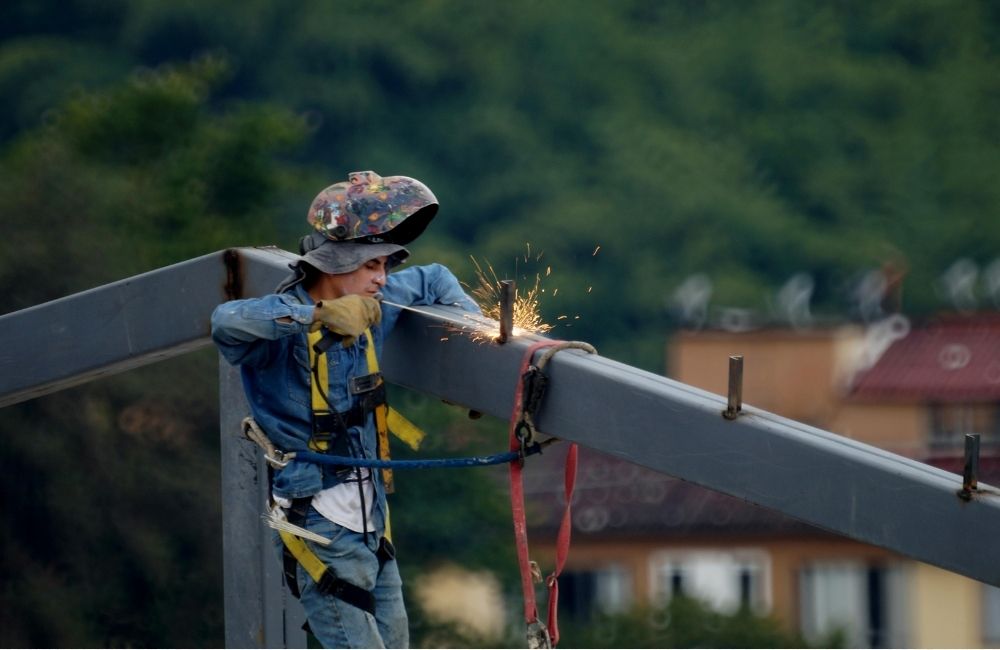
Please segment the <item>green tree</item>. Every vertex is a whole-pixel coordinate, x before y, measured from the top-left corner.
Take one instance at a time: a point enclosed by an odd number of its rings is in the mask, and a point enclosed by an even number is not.
[[[216,354],[207,351],[7,408],[0,412],[5,526],[1,538],[4,620],[0,641],[9,646],[221,646],[221,566]],[[209,105],[210,90],[226,71],[223,61],[209,59],[144,73],[108,90],[77,95],[56,111],[50,123],[19,136],[0,158],[0,209],[15,236],[0,242],[0,285],[7,310],[27,306],[241,242],[254,243],[277,230],[283,197],[294,192],[299,174],[280,156],[307,135],[303,123],[288,111],[264,105],[237,104],[222,110]]]

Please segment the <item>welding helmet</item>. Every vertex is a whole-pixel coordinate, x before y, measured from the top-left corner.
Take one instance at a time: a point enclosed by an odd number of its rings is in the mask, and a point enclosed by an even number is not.
[[[314,231],[329,240],[379,244],[384,243],[406,245],[421,234],[438,210],[438,201],[428,187],[416,179],[403,176],[382,177],[373,171],[351,172],[347,181],[334,184],[321,191],[312,202],[307,218]]]
[[[349,173],[347,181],[334,184],[321,191],[312,201],[307,217],[312,231],[300,240],[300,261],[292,265],[293,275],[280,285],[279,290],[286,290],[304,279],[303,262],[325,273],[338,274],[352,271],[371,259],[386,255],[388,269],[397,266],[410,255],[404,246],[420,235],[437,212],[439,202],[428,187],[416,179],[403,176],[382,177],[371,171]]]

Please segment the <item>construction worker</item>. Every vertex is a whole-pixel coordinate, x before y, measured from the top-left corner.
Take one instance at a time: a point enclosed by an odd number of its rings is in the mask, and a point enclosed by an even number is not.
[[[453,274],[441,264],[413,267],[390,274],[410,253],[403,247],[418,236],[437,212],[438,202],[426,185],[404,176],[382,177],[372,172],[354,172],[347,181],[326,187],[312,202],[308,216],[311,232],[301,240],[301,259],[291,266],[293,273],[270,296],[225,302],[212,315],[212,337],[225,359],[241,368],[245,392],[256,424],[282,453],[310,450],[342,456],[373,458],[385,454],[385,426],[377,411],[385,405],[381,375],[374,369],[385,339],[399,316],[399,305],[447,304],[478,311]],[[294,462],[273,471],[271,506],[289,522],[329,540],[329,546],[282,533],[275,543],[281,548],[288,588],[300,598],[312,633],[326,647],[408,647],[409,634],[395,552],[387,535],[386,475],[376,469]]]

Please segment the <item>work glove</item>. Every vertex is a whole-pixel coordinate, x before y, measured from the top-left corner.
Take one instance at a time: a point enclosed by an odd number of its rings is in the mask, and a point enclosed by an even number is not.
[[[381,311],[379,303],[375,299],[354,294],[331,300],[326,300],[316,303],[313,322],[310,326],[310,331],[316,331],[324,326],[331,331],[344,337],[344,346],[347,347],[353,344],[355,339],[369,327],[379,323],[381,319]]]

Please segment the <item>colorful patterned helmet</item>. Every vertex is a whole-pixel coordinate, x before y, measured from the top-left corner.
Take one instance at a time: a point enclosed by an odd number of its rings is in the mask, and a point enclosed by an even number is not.
[[[307,219],[312,227],[328,239],[335,241],[351,240],[372,243],[389,243],[405,245],[420,235],[437,212],[439,202],[428,187],[415,179],[403,176],[382,177],[373,171],[351,172],[348,181],[334,184],[321,191],[312,202]]]

